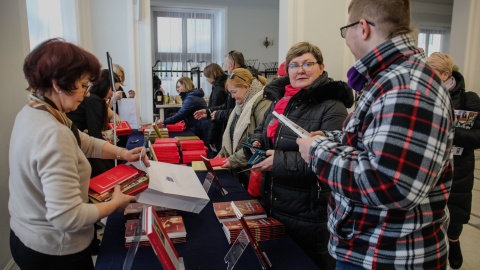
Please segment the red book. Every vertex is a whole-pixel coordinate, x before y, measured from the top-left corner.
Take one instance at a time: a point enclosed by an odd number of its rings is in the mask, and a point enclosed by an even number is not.
[[[117,166],[91,179],[89,186],[92,190],[100,194],[106,192],[114,187],[115,185],[120,184],[128,180],[137,176],[142,173],[142,172],[132,167],[122,164]]]
[[[144,217],[143,222],[145,226],[144,230],[149,240],[154,251],[162,265],[164,270],[170,270],[179,269],[181,259],[179,258],[178,254],[162,224],[153,207],[149,206],[146,210]]]
[[[121,136],[128,135],[132,134],[132,129],[127,121],[122,121],[120,125],[117,125],[116,130],[117,136]],[[108,123],[109,128],[113,130],[114,126],[113,123]]]
[[[178,140],[175,138],[156,138],[154,144],[172,143],[175,143],[175,145],[178,145]]]
[[[234,201],[234,203],[240,211],[245,217],[246,219],[261,218],[265,218],[267,217],[265,212],[258,200],[242,200],[240,201]],[[238,220],[237,216],[231,206],[231,202],[214,202],[213,204],[214,212],[219,220],[219,222],[227,221]]]
[[[209,159],[210,163],[212,167],[222,166],[228,159],[229,158],[212,158],[214,159]]]
[[[204,148],[205,146],[203,141],[201,140],[189,140],[185,141],[180,141],[180,148],[185,151],[196,150],[204,150]]]

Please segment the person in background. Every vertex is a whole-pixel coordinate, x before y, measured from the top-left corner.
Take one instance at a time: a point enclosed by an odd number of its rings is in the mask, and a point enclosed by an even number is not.
[[[473,127],[468,129],[457,126],[455,130],[455,134],[453,144],[457,147],[463,148],[462,154],[454,154],[454,167],[453,180],[449,198],[447,204],[450,215],[450,221],[447,232],[449,244],[449,254],[448,258],[449,264],[452,269],[459,269],[463,263],[463,258],[460,245],[459,238],[463,229],[463,224],[467,224],[470,218],[472,203],[472,191],[474,183],[475,157],[474,149],[475,150],[480,148],[480,119],[478,115],[480,112],[480,99],[477,93],[465,90],[465,83],[463,75],[459,72],[454,70],[454,61],[449,55],[441,53],[433,53],[427,60],[430,65],[441,79],[448,91],[452,99],[455,110],[469,111],[477,113]]]
[[[197,111],[194,114],[195,117],[201,113],[205,112],[207,115],[206,119],[211,119],[211,113],[215,110],[213,109],[220,106],[224,106],[227,101],[228,97],[227,91],[225,89],[225,83],[227,79],[227,75],[217,63],[213,63],[208,65],[207,65],[203,71],[204,77],[205,75],[207,81],[212,85],[212,91],[209,99],[208,108]],[[208,141],[210,148],[214,153],[220,151],[222,144],[221,142],[223,133],[225,129],[225,124],[219,121],[210,121],[210,129]]]
[[[268,158],[264,161],[253,166],[254,171],[263,171],[263,179],[260,188],[261,203],[269,214],[283,223],[287,232],[316,263],[320,269],[335,269],[335,260],[328,254],[327,203],[330,193],[328,185],[320,183],[312,171],[302,159],[295,141],[297,137],[293,132],[286,127],[281,125],[273,116],[272,112],[286,115],[291,120],[307,131],[313,132],[319,130],[334,130],[340,128],[347,115],[347,108],[353,106],[353,92],[345,82],[332,80],[326,71],[321,50],[315,45],[308,42],[299,42],[292,46],[287,53],[283,70],[289,75],[274,80],[265,87],[265,95],[273,103],[265,114],[265,118],[252,137],[253,145],[270,149],[267,153]]]
[[[121,100],[123,98],[127,98],[122,86],[126,85],[125,84],[125,72],[122,66],[121,66],[117,64],[113,64],[113,70],[116,75],[120,78],[120,85],[117,90],[116,93],[116,98],[117,100]]]
[[[182,77],[176,81],[176,90],[179,94],[182,100],[182,106],[176,114],[164,120],[163,119],[157,120],[157,125],[160,126],[170,124],[174,124],[181,121],[185,121],[186,127],[202,140],[207,145],[209,123],[207,119],[198,120],[194,118],[194,112],[201,109],[205,109],[207,106],[204,98],[204,91],[200,88],[195,88],[192,80],[188,77]]]
[[[221,166],[224,168],[230,168],[243,186],[247,189],[249,180],[249,172],[237,173],[248,167],[248,161],[245,156],[243,149],[242,143],[247,142],[248,137],[252,135],[255,129],[262,122],[266,110],[270,107],[271,101],[266,99],[263,94],[263,89],[267,82],[267,78],[261,77],[255,78],[247,69],[237,68],[230,73],[225,85],[232,96],[236,101],[236,105],[228,120],[222,140],[222,148],[218,155],[220,157],[228,157],[227,161]]]
[[[329,204],[329,217],[328,228],[331,234],[329,242],[329,252],[337,261],[337,269],[446,269],[448,252],[447,229],[449,218],[447,203],[452,182],[453,166],[452,150],[454,133],[454,111],[450,97],[437,74],[427,65],[424,51],[415,46],[415,42],[410,35],[410,0],[351,0],[348,9],[349,16],[346,26],[340,28],[340,33],[357,61],[347,74],[349,84],[354,89],[362,92],[354,112],[348,116],[343,125],[343,131],[323,131],[317,136],[297,140],[302,157],[316,174],[321,184],[330,186],[332,194]]]
[[[108,116],[108,108],[107,101],[114,95],[110,83],[110,74],[108,69],[103,69],[101,73],[99,80],[94,83],[89,89],[90,95],[84,98],[76,110],[69,112],[67,115],[77,127],[80,131],[84,132],[93,137],[106,140],[113,144],[111,136],[105,137],[104,133],[110,130],[108,126],[109,121]],[[91,178],[92,178],[114,167],[114,161],[100,158],[88,158],[89,161],[92,168]],[[120,83],[119,77],[115,74],[115,87],[118,87]]]
[[[86,157],[92,157],[133,161],[138,160],[142,157],[148,167],[144,147],[128,150],[114,146],[104,140],[97,139],[79,131],[65,114],[76,109],[89,93],[90,82],[96,82],[100,76],[100,63],[94,55],[77,46],[59,39],[50,39],[40,44],[27,55],[24,62],[23,69],[30,93],[27,103],[18,113],[13,127],[9,151],[9,176],[10,250],[16,264],[22,269],[94,269],[89,247],[93,237],[94,223],[117,210],[122,211],[135,197],[123,194],[118,186],[114,189],[111,201],[95,204],[88,204],[88,193],[91,169]],[[32,131],[26,133],[26,127]]]
[[[128,91],[129,96],[127,97],[130,98],[135,98],[136,92],[135,94],[135,90],[132,89]]]

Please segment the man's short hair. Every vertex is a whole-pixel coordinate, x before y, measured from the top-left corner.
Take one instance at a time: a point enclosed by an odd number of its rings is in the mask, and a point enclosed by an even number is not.
[[[231,50],[227,55],[227,57],[233,61],[235,67],[246,68],[245,61],[243,54],[240,52],[235,50]]]
[[[410,0],[352,0],[349,5],[348,10],[350,17],[351,23],[355,22],[362,19],[375,23],[378,32],[383,34],[389,39],[399,35],[411,33],[410,20],[411,15],[410,8]]]

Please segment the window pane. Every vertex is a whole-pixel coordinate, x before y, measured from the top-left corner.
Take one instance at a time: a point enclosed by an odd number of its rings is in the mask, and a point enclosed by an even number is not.
[[[440,34],[430,34],[429,44],[428,49],[428,53],[429,55],[435,52],[439,52],[441,51],[442,35]]]
[[[158,48],[158,52],[175,53],[182,53],[182,18],[175,18],[157,17],[157,28]]]
[[[211,53],[211,19],[187,19],[187,53]]]
[[[427,47],[426,49],[426,34],[424,33],[420,33],[418,36],[418,46],[419,48],[423,48],[426,52]]]
[[[31,50],[40,43],[50,38],[57,37],[63,37],[63,27],[60,0],[26,0],[30,44]]]

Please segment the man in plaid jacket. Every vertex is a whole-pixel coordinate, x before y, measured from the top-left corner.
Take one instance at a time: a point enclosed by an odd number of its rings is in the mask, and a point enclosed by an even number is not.
[[[349,83],[352,88],[362,92],[355,111],[344,122],[343,131],[318,132],[321,136],[297,140],[303,157],[321,181],[328,184],[332,190],[332,196],[330,201],[328,226],[330,231],[329,252],[337,261],[337,269],[446,269],[448,247],[446,233],[449,217],[446,206],[452,179],[452,156],[451,151],[454,132],[454,119],[453,108],[448,93],[434,72],[427,64],[423,50],[416,48],[410,35],[410,8],[408,0],[352,0],[349,7],[349,24],[341,29],[341,33],[357,61],[348,73]]]

